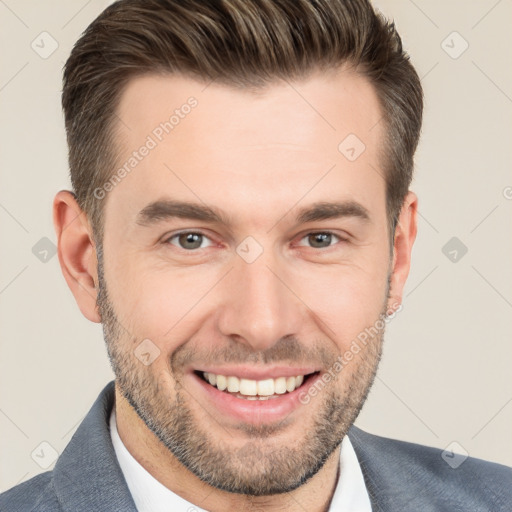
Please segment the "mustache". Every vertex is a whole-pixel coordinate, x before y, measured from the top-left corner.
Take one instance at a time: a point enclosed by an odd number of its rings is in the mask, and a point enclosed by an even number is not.
[[[190,347],[188,343],[177,348],[171,356],[170,363],[173,372],[179,372],[182,367],[207,363],[217,365],[228,363],[233,364],[251,364],[263,366],[274,364],[286,364],[290,363],[297,365],[317,364],[323,367],[328,367],[333,364],[340,353],[333,342],[327,344],[325,340],[317,340],[303,344],[294,336],[288,336],[280,339],[266,351],[252,351],[249,346],[229,339],[227,346],[211,348],[207,350]],[[332,351],[325,347],[332,346]]]

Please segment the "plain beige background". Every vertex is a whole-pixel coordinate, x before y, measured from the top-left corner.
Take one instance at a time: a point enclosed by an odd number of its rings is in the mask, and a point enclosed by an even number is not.
[[[425,123],[412,188],[420,197],[419,232],[402,312],[388,325],[384,355],[377,381],[356,424],[372,433],[417,442],[512,465],[512,346],[511,342],[512,316],[512,69],[510,65],[512,42],[512,2],[508,0],[377,0],[380,10],[394,19],[422,79],[426,97]],[[2,64],[0,71],[1,151],[0,219],[2,236],[0,266],[0,492],[43,471],[64,448],[101,389],[112,378],[100,327],[83,319],[65,283],[50,243],[56,241],[51,220],[51,203],[56,190],[69,187],[64,130],[60,105],[61,69],[76,38],[109,2],[56,0],[46,1],[0,0]]]

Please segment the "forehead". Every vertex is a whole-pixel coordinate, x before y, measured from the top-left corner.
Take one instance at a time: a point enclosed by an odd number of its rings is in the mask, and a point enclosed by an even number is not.
[[[290,207],[307,192],[311,201],[337,199],[352,195],[357,189],[360,201],[369,203],[383,198],[384,184],[381,168],[382,112],[373,86],[363,77],[352,71],[342,69],[337,72],[317,73],[305,80],[297,82],[279,81],[258,90],[238,89],[213,82],[209,84],[181,76],[153,75],[134,78],[123,92],[117,113],[118,117],[117,141],[120,149],[118,165],[128,171],[110,194],[109,201],[129,216],[143,208],[148,201],[166,195],[180,199],[225,204],[247,211],[252,206],[263,215],[264,211],[273,212],[285,203]]]
[[[383,116],[374,88],[366,78],[350,69],[341,68],[327,73],[317,72],[304,81],[275,81],[261,88],[236,88],[212,82],[204,83],[178,75],[147,75],[132,79],[122,93],[118,111],[122,133],[126,129],[128,138],[133,128],[150,134],[158,123],[167,122],[175,111],[180,121],[187,117],[187,103],[192,98],[196,99],[198,108],[193,108],[193,115],[185,124],[174,118],[175,128],[181,123],[180,129],[173,132],[173,139],[179,142],[180,134],[187,138],[192,130],[201,137],[204,144],[222,138],[236,130],[239,138],[234,142],[238,147],[246,136],[248,144],[267,143],[305,143],[305,149],[311,144],[323,140],[330,145],[350,130],[364,141],[372,142],[379,133],[378,129],[372,130]],[[289,128],[283,133],[282,127]]]

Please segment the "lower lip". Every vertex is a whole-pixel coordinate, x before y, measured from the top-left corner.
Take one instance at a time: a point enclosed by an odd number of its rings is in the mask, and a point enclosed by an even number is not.
[[[246,423],[254,424],[269,423],[283,420],[290,414],[304,405],[299,400],[320,377],[320,373],[308,377],[301,386],[292,392],[288,392],[266,400],[252,400],[239,398],[227,392],[219,390],[194,373],[191,373],[194,386],[199,388],[201,393],[205,394],[208,401],[214,405],[221,414]]]

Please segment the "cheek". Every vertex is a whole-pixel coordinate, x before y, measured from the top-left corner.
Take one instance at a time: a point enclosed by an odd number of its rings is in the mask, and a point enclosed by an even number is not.
[[[368,327],[374,324],[385,307],[386,301],[387,279],[387,266],[382,265],[374,268],[363,267],[352,265],[341,265],[335,268],[312,270],[306,278],[303,272],[296,290],[304,302],[322,321],[319,325],[323,328],[325,335],[336,342],[339,349],[344,351],[357,336]]]
[[[114,272],[112,281],[120,283],[111,294],[119,319],[123,318],[127,329],[138,338],[149,338],[167,352],[174,350],[175,346],[170,347],[171,340],[186,342],[188,338],[198,326],[198,316],[208,302],[208,295],[222,276],[222,269],[204,268],[175,269],[151,267],[135,264],[120,266],[117,276]],[[121,270],[125,277],[121,280],[115,281],[121,277]]]

